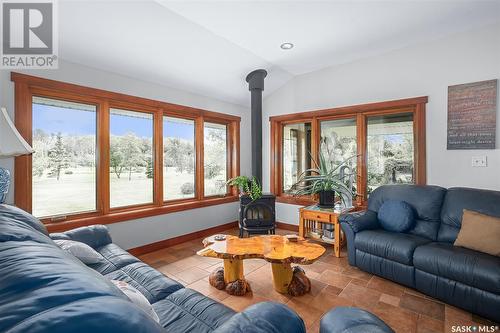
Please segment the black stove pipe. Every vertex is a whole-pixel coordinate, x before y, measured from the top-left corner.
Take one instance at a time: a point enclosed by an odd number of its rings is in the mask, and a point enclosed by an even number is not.
[[[252,175],[256,177],[261,184],[262,182],[262,93],[264,89],[264,79],[267,75],[267,71],[263,69],[258,69],[248,74],[245,81],[248,82],[251,95],[251,131],[252,153],[252,160],[251,164],[252,168]]]

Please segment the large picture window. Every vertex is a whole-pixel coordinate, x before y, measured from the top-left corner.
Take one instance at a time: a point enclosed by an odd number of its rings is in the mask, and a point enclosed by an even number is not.
[[[311,123],[297,123],[295,124],[286,124],[283,128],[283,191],[286,192],[290,191],[291,187],[299,180],[299,178],[306,170],[311,168],[311,158],[310,154],[311,150]]]
[[[277,201],[299,204],[310,204],[315,201],[310,197],[295,197],[290,189],[299,178],[300,174],[314,165],[321,153],[332,170],[344,175],[345,184],[351,187],[356,196],[357,204],[363,205],[371,192],[379,186],[387,184],[426,184],[425,159],[425,107],[427,96],[409,99],[361,105],[271,117],[271,191],[277,195]]]
[[[153,178],[154,174],[153,161],[153,115],[148,113],[117,109],[112,108],[110,111],[110,144],[109,153],[110,159],[109,163],[110,167],[110,204],[111,208],[135,205],[153,202]]]
[[[235,191],[228,192],[226,180],[239,174],[239,117],[235,116],[54,81],[12,72],[11,78],[15,83],[15,123],[20,133],[35,150],[33,155],[16,157],[15,168],[15,205],[38,216],[47,225],[50,231],[60,231],[83,225],[104,224],[236,201],[238,197]]]
[[[367,191],[369,193],[379,186],[386,184],[410,184],[414,183],[414,146],[413,123],[413,113],[402,113],[402,114],[371,116],[367,118],[368,125],[367,126]]]
[[[225,194],[227,190],[226,182],[228,178],[227,177],[227,126],[225,125],[206,122],[204,125],[204,183],[205,195],[209,196]]]
[[[92,211],[96,211],[96,106],[92,105],[45,98],[33,96],[32,113],[33,124],[32,131],[32,145],[35,151],[32,157],[32,182],[33,194],[32,211],[35,216],[42,217]]]
[[[195,123],[193,120],[170,117],[163,117],[163,136],[164,166],[163,173],[164,177],[163,188],[164,200],[172,200],[190,198],[195,198],[195,170],[196,166],[195,161]]]

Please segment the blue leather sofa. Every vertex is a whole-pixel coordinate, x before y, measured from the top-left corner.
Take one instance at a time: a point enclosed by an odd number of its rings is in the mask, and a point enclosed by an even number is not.
[[[53,238],[77,240],[86,243],[99,252],[107,260],[98,264],[87,266],[58,247],[49,236],[46,229],[36,218],[17,208],[0,204],[0,332],[18,333],[63,333],[78,332],[105,333],[122,332],[126,333],[157,332],[293,332],[305,332],[304,322],[295,312],[281,304],[268,302],[256,304],[239,313],[211,299],[172,280],[113,244],[105,226],[94,226],[75,229],[64,233],[52,234]],[[126,281],[142,292],[152,304],[160,319],[160,325],[151,319],[147,314],[133,304],[109,279]]]
[[[341,216],[340,222],[347,239],[348,258],[350,265],[418,290],[423,293],[500,323],[500,258],[453,245],[460,229],[463,209],[474,210],[488,215],[500,217],[500,192],[466,188],[453,188],[447,189],[435,186],[397,185],[388,185],[377,188],[369,197],[367,210]],[[376,215],[383,203],[388,200],[404,201],[412,206],[416,217],[415,225],[406,233],[389,232],[381,228]]]

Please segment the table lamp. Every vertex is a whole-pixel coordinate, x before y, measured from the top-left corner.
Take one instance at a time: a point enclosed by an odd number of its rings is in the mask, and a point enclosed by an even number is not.
[[[2,107],[0,113],[0,158],[17,156],[30,154],[34,152],[32,148],[24,139],[17,130],[9,116],[6,109]],[[4,203],[10,186],[10,174],[9,170],[0,167],[0,204]]]

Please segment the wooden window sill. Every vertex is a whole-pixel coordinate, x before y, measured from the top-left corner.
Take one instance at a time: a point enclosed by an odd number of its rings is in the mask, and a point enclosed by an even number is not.
[[[109,224],[147,217],[200,208],[234,202],[238,201],[240,197],[231,195],[232,196],[218,197],[213,197],[202,200],[193,200],[160,206],[138,208],[133,210],[129,210],[114,212],[104,215],[95,215],[91,216],[74,218],[59,222],[54,222],[49,220],[43,221],[49,232],[60,232],[75,228],[97,224]]]
[[[317,201],[311,198],[305,197],[296,197],[288,195],[278,195],[280,196],[276,196],[276,202],[283,203],[305,206],[313,205],[317,203]]]

